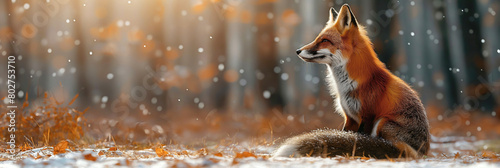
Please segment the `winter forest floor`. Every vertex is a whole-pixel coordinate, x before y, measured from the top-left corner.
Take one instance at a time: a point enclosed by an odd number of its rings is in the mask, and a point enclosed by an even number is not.
[[[149,117],[130,115],[126,118],[120,119],[86,114],[88,109],[80,111],[70,107],[77,96],[68,102],[60,102],[45,94],[45,100],[30,104],[25,101],[17,117],[17,128],[16,135],[23,137],[16,139],[18,153],[14,155],[7,153],[8,132],[5,124],[1,124],[0,133],[4,138],[0,146],[0,167],[329,167],[340,165],[355,167],[471,167],[477,168],[488,167],[500,167],[500,127],[496,114],[490,115],[460,111],[450,115],[441,114],[442,109],[432,106],[426,107],[431,127],[432,140],[431,151],[427,157],[420,159],[375,159],[364,157],[305,158],[270,158],[270,154],[285,138],[314,129],[327,127],[337,128],[336,114],[324,114],[324,116],[283,114],[277,108],[265,114],[240,114],[210,111],[193,113],[191,109],[177,113],[166,113],[169,115]],[[0,117],[4,122],[8,118],[1,112]],[[6,107],[0,106],[3,112]]]
[[[0,167],[105,167],[330,167],[339,165],[343,165],[353,167],[364,167],[368,166],[383,167],[464,167],[484,168],[500,167],[500,160],[497,153],[490,151],[485,151],[475,152],[479,147],[484,145],[489,142],[484,141],[472,142],[460,140],[455,142],[437,143],[432,144],[433,151],[431,152],[433,156],[423,159],[414,160],[398,159],[374,159],[363,157],[342,157],[340,156],[332,158],[281,158],[271,159],[268,155],[275,149],[273,145],[253,143],[241,143],[237,144],[225,143],[211,145],[204,147],[191,147],[180,145],[167,145],[134,150],[126,147],[109,147],[114,146],[112,143],[91,145],[82,148],[71,146],[69,142],[63,141],[53,147],[51,146],[31,149],[21,152],[12,159],[7,159],[5,154],[2,155],[4,161],[0,162]]]

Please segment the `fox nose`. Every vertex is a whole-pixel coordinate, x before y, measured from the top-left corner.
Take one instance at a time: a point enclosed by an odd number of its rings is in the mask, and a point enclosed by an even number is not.
[[[297,48],[296,53],[298,56],[301,52],[301,50],[299,49],[298,50]]]

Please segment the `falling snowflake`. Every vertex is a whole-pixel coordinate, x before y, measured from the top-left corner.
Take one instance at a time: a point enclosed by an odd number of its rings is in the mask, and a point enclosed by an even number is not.
[[[263,96],[265,99],[269,99],[271,95],[270,91],[266,90],[263,92]]]
[[[108,101],[108,97],[107,96],[103,96],[101,99],[102,104],[103,103],[107,103]]]
[[[287,79],[288,81],[289,75],[287,73],[283,73],[282,75],[281,73],[281,79],[286,81]]]
[[[107,75],[107,79],[111,80],[112,78],[113,80],[114,75],[112,73],[108,73]]]
[[[225,67],[224,64],[223,65],[222,63],[218,65],[218,69],[219,71],[223,71]]]

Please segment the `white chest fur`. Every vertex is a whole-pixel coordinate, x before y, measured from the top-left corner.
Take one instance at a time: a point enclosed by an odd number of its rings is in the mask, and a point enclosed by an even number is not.
[[[328,71],[327,80],[329,84],[329,89],[332,95],[332,96],[336,98],[336,102],[335,103],[337,110],[341,110],[354,120],[359,123],[361,119],[357,116],[361,107],[361,104],[359,100],[351,96],[353,91],[357,88],[357,82],[349,77],[348,73],[346,69],[346,61],[343,59],[337,64],[328,65]],[[338,51],[335,55],[337,55]]]

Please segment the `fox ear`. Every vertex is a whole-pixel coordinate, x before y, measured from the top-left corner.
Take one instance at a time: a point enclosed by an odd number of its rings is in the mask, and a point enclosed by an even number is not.
[[[337,11],[332,7],[331,7],[329,11],[329,21],[327,22],[332,23],[334,23],[338,15],[339,15]]]
[[[344,4],[341,9],[340,13],[337,19],[338,24],[340,24],[340,28],[343,30],[346,30],[353,27],[358,27],[358,24],[356,19],[349,5],[345,4]]]

